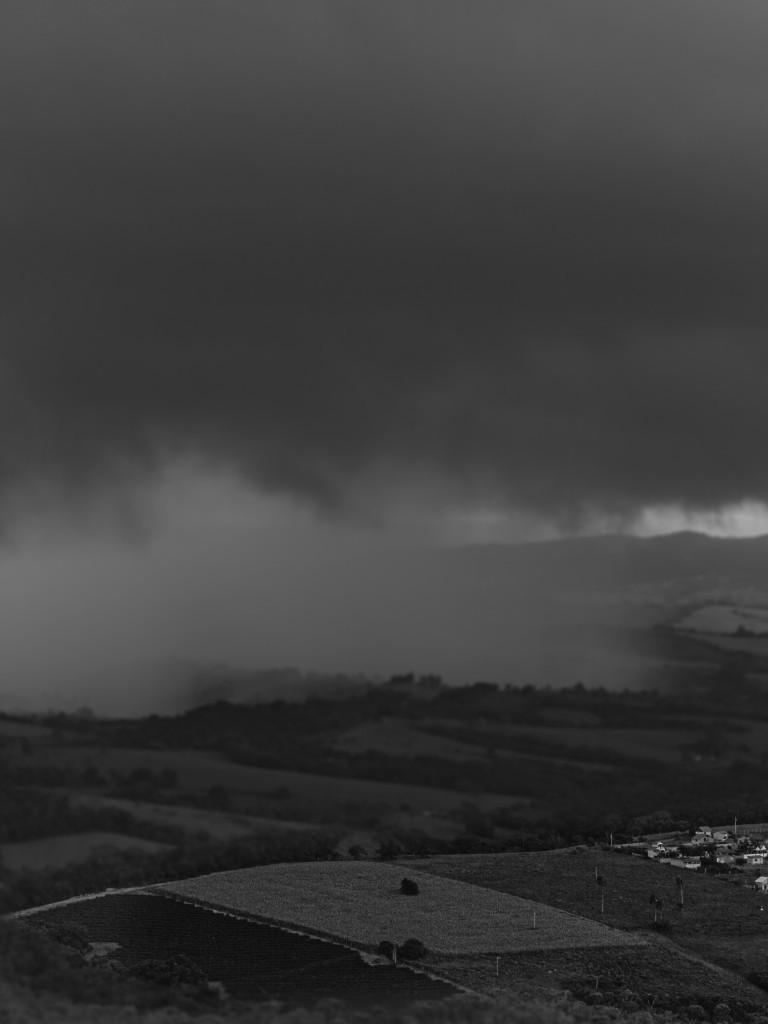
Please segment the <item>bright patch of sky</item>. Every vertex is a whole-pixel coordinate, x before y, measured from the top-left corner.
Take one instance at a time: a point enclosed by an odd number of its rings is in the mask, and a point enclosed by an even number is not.
[[[746,501],[713,511],[688,511],[672,507],[645,508],[633,521],[628,532],[641,536],[650,536],[681,531],[693,531],[724,538],[744,538],[768,534],[768,508],[764,503]]]

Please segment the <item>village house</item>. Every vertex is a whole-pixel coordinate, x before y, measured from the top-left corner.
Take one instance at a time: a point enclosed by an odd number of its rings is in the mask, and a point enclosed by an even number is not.
[[[680,862],[682,867],[687,870],[693,870],[697,871],[701,866],[701,858],[686,858]]]
[[[734,852],[737,848],[737,844],[732,841],[722,843],[718,843],[716,847],[718,853],[730,853]]]
[[[713,844],[713,837],[711,831],[707,829],[705,830],[699,829],[690,840],[690,845],[698,846],[709,845]]]

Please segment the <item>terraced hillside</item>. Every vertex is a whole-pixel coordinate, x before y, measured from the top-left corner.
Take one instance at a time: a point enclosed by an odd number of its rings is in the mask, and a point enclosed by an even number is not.
[[[267,866],[219,873],[161,885],[156,889],[200,904],[297,927],[312,933],[336,937],[362,948],[375,948],[383,939],[401,943],[411,937],[419,938],[431,952],[454,955],[568,948],[625,946],[643,944],[641,939],[571,913],[508,894],[398,866],[369,862],[315,862]],[[400,893],[400,882],[405,874],[419,885],[419,894],[409,897]]]

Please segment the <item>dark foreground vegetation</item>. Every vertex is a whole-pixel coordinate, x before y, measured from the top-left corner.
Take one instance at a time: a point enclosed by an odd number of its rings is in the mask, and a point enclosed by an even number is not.
[[[418,857],[417,866],[538,900],[644,934],[651,944],[642,951],[542,952],[540,956],[439,963],[423,949],[423,963],[493,1000],[463,997],[420,1011],[383,1010],[375,1019],[478,1022],[624,1020],[764,1020],[765,918],[751,895],[722,878],[686,879],[686,907],[678,909],[672,869],[603,851],[612,841],[733,821],[768,821],[768,798],[762,784],[768,751],[768,695],[740,665],[723,661],[666,692],[610,693],[577,685],[561,692],[480,684],[448,690],[434,678],[395,677],[390,684],[296,704],[237,705],[219,702],[173,717],[117,721],[81,715],[44,716],[31,723],[0,715],[0,911],[10,912],[112,887],[127,887],[277,861]],[[53,935],[17,920],[2,922],[1,997],[7,1020],[113,1020],[115,1006],[134,1006],[157,1021],[206,1013],[205,1021],[347,1021],[354,1011],[328,1002],[316,1010],[248,1006],[222,994],[193,957],[151,958],[149,966],[121,972],[86,960],[82,937],[62,926]],[[37,871],[2,868],[2,852],[13,844],[103,833],[164,844],[153,852],[105,847]],[[651,921],[649,895],[664,902],[663,920]]]

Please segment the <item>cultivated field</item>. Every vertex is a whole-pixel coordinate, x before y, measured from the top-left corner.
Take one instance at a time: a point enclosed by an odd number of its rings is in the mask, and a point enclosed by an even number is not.
[[[12,871],[53,869],[70,864],[86,861],[97,849],[104,847],[123,850],[134,849],[146,852],[155,852],[170,848],[168,844],[111,832],[90,832],[71,835],[64,835],[35,840],[0,844],[0,861]]]
[[[411,937],[420,939],[430,951],[442,954],[468,954],[543,949],[630,945],[642,940],[554,908],[462,882],[427,875],[404,866],[365,862],[315,862],[269,866],[214,874],[162,885],[155,889],[207,905],[302,928],[310,932],[332,936],[364,948],[376,948],[382,939],[400,943]],[[418,883],[420,891],[416,896],[401,895],[399,887],[404,874]]]
[[[669,924],[668,938],[682,948],[744,975],[752,971],[765,972],[768,943],[768,898],[742,886],[717,878],[655,863],[651,860],[579,847],[540,854],[519,853],[488,855],[460,855],[419,861],[419,869],[455,879],[468,880],[504,893],[519,894],[636,933],[649,932],[651,919],[649,904],[651,893],[664,901],[663,919]],[[601,912],[601,892],[595,880],[595,868],[605,880],[605,914]],[[678,908],[679,895],[676,880],[681,876],[684,884],[683,909]]]

